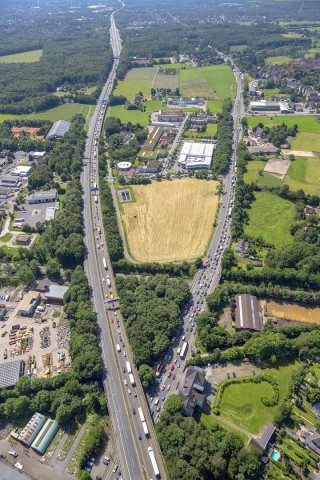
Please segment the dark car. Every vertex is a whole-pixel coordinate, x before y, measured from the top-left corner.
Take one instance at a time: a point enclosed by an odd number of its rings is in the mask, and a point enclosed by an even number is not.
[[[137,435],[139,440],[142,440],[142,437],[140,432],[138,432]]]

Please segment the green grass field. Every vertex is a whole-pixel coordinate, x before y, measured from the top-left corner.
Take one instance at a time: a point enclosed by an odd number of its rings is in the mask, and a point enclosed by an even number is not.
[[[270,66],[278,65],[282,65],[290,63],[292,59],[288,56],[277,56],[273,57],[268,57],[265,59],[266,63]]]
[[[289,127],[291,127],[295,124],[297,124],[299,128],[299,132],[313,133],[318,134],[320,133],[320,123],[317,121],[315,116],[299,115],[277,116],[248,116],[247,118],[249,126],[254,127],[260,122],[266,126],[270,127],[284,123]]]
[[[258,433],[262,427],[268,423],[272,423],[273,416],[277,406],[271,407],[264,406],[261,402],[261,397],[266,395],[270,397],[273,393],[273,388],[269,383],[263,382],[259,384],[248,383],[240,384],[232,384],[226,388],[223,394],[220,411],[222,417],[227,419],[237,425],[254,434]],[[281,363],[275,367],[267,368],[262,371],[262,373],[272,375],[276,380],[279,387],[279,402],[281,402],[287,393],[290,380],[293,372],[299,365],[299,361],[288,361]]]
[[[166,75],[158,73],[157,74],[154,81],[153,86],[155,89],[160,88],[170,88],[171,90],[175,90],[176,88],[180,88],[180,81],[179,76],[178,74],[172,75]]]
[[[222,110],[223,100],[207,100],[206,103],[207,109],[212,113],[220,113]]]
[[[4,122],[4,121],[16,119],[22,119],[26,117],[23,115],[4,114],[0,114],[0,123]]]
[[[230,51],[233,52],[240,52],[244,51],[247,47],[247,45],[243,44],[239,44],[241,45],[234,45],[230,47]]]
[[[39,50],[34,50],[26,52],[9,55],[4,56],[0,56],[0,63],[30,63],[37,62],[39,61],[41,56],[42,56],[43,50],[41,49]]]
[[[134,124],[140,123],[143,126],[147,126],[149,122],[149,116],[148,112],[142,112],[138,110],[128,110],[123,106],[116,106],[112,107],[109,107],[107,111],[107,116],[113,116],[118,117],[122,123],[132,122],[130,123]]]
[[[196,412],[195,414],[195,418],[198,423],[199,421],[209,428],[212,426],[214,426],[218,425],[225,430],[229,432],[231,432],[237,435],[243,440],[244,444],[248,444],[247,443],[249,439],[248,436],[237,430],[231,428],[224,423],[223,420],[218,417],[214,417],[202,411],[200,412]]]
[[[267,424],[272,422],[274,408],[264,406],[261,401],[262,396],[272,397],[273,393],[273,389],[271,385],[265,381],[259,384],[248,383],[232,384],[227,387],[223,394],[220,411],[222,417],[243,428],[253,434],[258,434],[262,427]]]
[[[60,106],[41,112],[39,112],[28,115],[26,118],[35,119],[48,120],[55,121],[63,119],[64,120],[70,121],[72,117],[76,114],[82,114],[86,119],[90,109],[91,105],[76,103],[67,103],[69,104],[58,105]]]
[[[294,221],[294,204],[268,192],[256,192],[255,194],[256,200],[251,204],[251,208],[248,210],[249,218],[249,224],[245,226],[245,232],[246,234],[256,238],[261,237],[270,244],[280,248],[292,243],[292,238],[290,234],[290,228]]]
[[[299,132],[298,132],[297,136],[291,140],[291,147],[293,150],[304,151],[309,151],[320,152],[320,133],[316,134],[317,133]],[[320,129],[320,124],[319,126],[319,131]]]
[[[153,67],[146,67],[142,68],[134,68],[129,71],[123,81],[119,81],[117,86],[114,91],[114,95],[124,95],[131,102],[139,92],[142,92],[145,98],[150,98],[150,93],[153,79],[156,73],[156,69]]]
[[[290,33],[282,34],[283,37],[288,38],[302,38],[304,35],[298,33],[292,32]]]
[[[231,97],[234,98],[235,92],[235,78],[231,68],[223,63],[222,65],[218,65],[195,68],[189,68],[184,70],[180,70],[180,82],[182,95],[187,96],[196,96],[213,97],[218,100]]]

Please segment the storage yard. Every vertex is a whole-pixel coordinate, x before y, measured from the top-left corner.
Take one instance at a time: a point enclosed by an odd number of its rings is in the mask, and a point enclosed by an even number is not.
[[[24,364],[24,373],[29,376],[46,377],[58,374],[68,369],[70,365],[70,359],[68,353],[68,347],[70,332],[67,320],[64,318],[63,307],[60,305],[49,305],[44,298],[45,294],[41,294],[38,292],[29,292],[25,294],[18,290],[13,292],[8,301],[2,304],[7,311],[5,316],[0,325],[0,377],[1,375],[1,364],[15,360],[22,360]],[[32,295],[36,298],[39,294],[39,303],[34,312],[31,316],[26,316],[26,304]]]

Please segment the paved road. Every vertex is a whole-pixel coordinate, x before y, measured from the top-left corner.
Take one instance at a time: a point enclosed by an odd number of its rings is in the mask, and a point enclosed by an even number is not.
[[[195,339],[195,322],[197,314],[206,309],[205,297],[214,290],[219,283],[221,274],[221,260],[224,250],[228,246],[230,238],[231,213],[233,206],[235,192],[236,172],[236,153],[238,142],[241,137],[241,119],[244,113],[242,94],[242,74],[233,66],[237,84],[237,91],[232,114],[234,121],[233,150],[229,172],[223,179],[224,188],[216,228],[207,252],[208,264],[206,268],[200,268],[193,280],[191,289],[190,300],[184,310],[180,325],[180,329],[167,354],[163,367],[163,371],[159,379],[158,390],[156,394],[159,401],[156,406],[149,398],[150,407],[155,410],[154,419],[156,420],[167,396],[170,391],[176,392],[181,388],[184,376],[185,361],[191,354]],[[187,343],[185,355],[181,358],[181,352],[184,342]]]
[[[123,323],[118,307],[117,295],[112,267],[107,250],[102,222],[101,207],[99,200],[99,180],[97,160],[98,153],[97,144],[102,126],[106,103],[112,90],[121,49],[121,42],[114,20],[114,12],[111,16],[110,38],[114,54],[114,63],[108,79],[99,98],[98,104],[93,115],[90,120],[84,157],[84,170],[81,178],[83,187],[85,241],[88,253],[85,262],[85,267],[92,290],[93,302],[100,330],[100,341],[103,361],[105,366],[104,387],[107,395],[109,412],[116,446],[116,455],[119,466],[117,473],[109,475],[110,478],[118,478],[118,475],[127,480],[137,480],[144,479],[146,474],[148,479],[155,478],[148,450],[150,446],[154,451],[162,479],[166,478],[161,456],[138,375],[134,369],[132,358]],[[142,408],[148,425],[149,435],[143,435],[142,427],[137,411],[138,407]],[[130,361],[135,380],[135,386],[129,386],[128,375],[125,368],[125,360]],[[140,431],[142,432],[141,440],[137,439]]]

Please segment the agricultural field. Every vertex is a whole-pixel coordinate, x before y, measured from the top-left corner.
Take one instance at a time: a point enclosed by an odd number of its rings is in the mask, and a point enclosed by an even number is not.
[[[291,147],[293,150],[302,151],[309,151],[320,152],[320,133],[316,134],[314,133],[302,132],[298,132],[297,136],[291,140]],[[319,126],[319,132],[320,130],[320,124]]]
[[[293,60],[288,56],[277,56],[273,57],[269,57],[265,58],[266,63],[270,66],[279,65],[284,65],[289,63]]]
[[[4,122],[4,121],[16,119],[22,119],[26,117],[23,115],[5,114],[1,114],[0,112],[0,123]]]
[[[43,51],[44,50],[40,49],[38,50],[34,50],[10,55],[0,56],[0,63],[31,63],[38,62],[42,55]]]
[[[67,103],[69,104],[58,105],[60,106],[41,112],[39,112],[28,115],[26,118],[35,119],[56,121],[59,120],[65,120],[70,121],[72,117],[76,114],[82,114],[86,119],[93,106],[87,104],[73,103]]]
[[[271,397],[273,393],[273,388],[268,382],[262,382],[258,384],[248,383],[230,384],[223,393],[220,410],[221,416],[222,417],[241,427],[250,433],[255,434],[259,433],[262,427],[269,423],[272,423],[274,413],[277,407],[267,407],[262,404],[261,397],[266,396]],[[264,369],[262,372],[275,378],[279,387],[279,404],[287,393],[290,380],[293,372],[299,365],[298,361],[293,361],[279,363],[277,366]]]
[[[134,68],[129,70],[124,80],[119,81],[118,84],[113,93],[115,95],[123,95],[130,101],[134,100],[135,96],[140,92],[142,92],[145,98],[150,98],[150,92],[152,87],[152,83],[155,76],[157,72],[154,67],[146,67],[142,68]]]
[[[122,106],[111,106],[113,107],[108,107],[107,112],[107,116],[119,117],[122,123],[132,122],[130,123],[134,124],[140,123],[141,126],[147,126],[149,122],[149,116],[148,112],[142,112],[139,110],[129,110]]]
[[[193,259],[203,255],[212,234],[215,217],[218,209],[219,199],[217,194],[218,182],[212,181],[203,181],[195,179],[179,179],[172,181],[164,181],[145,186],[132,186],[136,202],[129,204],[122,205],[122,219],[130,252],[135,259],[141,262],[169,262]]]
[[[184,69],[180,70],[180,87],[182,95],[190,97],[194,96],[213,97],[217,100],[222,100],[226,98],[234,98],[236,89],[235,84],[235,78],[231,68],[223,63],[222,65],[218,65],[195,68]]]
[[[294,221],[294,215],[295,207],[293,203],[268,192],[255,192],[255,200],[248,211],[249,215],[249,223],[245,227],[245,234],[246,234],[255,238],[260,237],[265,241],[274,246],[280,248],[292,243],[292,238],[290,234],[290,229]]]
[[[277,302],[272,300],[267,300],[263,303],[265,303],[267,310],[267,315],[271,317],[276,317],[280,319],[290,320],[299,322],[308,323],[320,323],[320,307],[316,307],[312,305],[306,307],[301,305],[281,302]]]
[[[173,92],[176,88],[180,88],[180,84],[179,75],[177,74],[172,74],[168,75],[159,73],[157,73],[153,83],[153,88],[157,89],[158,88],[170,88]]]
[[[206,102],[206,106],[208,110],[212,113],[220,113],[222,112],[223,100],[207,100]]]
[[[296,191],[300,189],[304,190],[306,194],[315,195],[319,194],[320,182],[320,158],[315,157],[309,158],[299,157],[292,161],[287,173],[283,180],[267,172],[262,172],[262,171],[266,163],[260,160],[254,160],[247,163],[247,171],[244,175],[244,181],[247,183],[255,182],[260,185],[277,186],[284,184],[288,185],[292,191]]]

